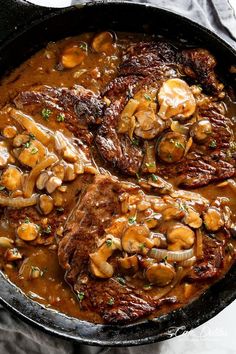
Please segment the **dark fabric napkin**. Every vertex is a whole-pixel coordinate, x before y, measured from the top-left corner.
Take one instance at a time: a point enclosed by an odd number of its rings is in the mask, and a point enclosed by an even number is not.
[[[80,345],[71,343],[61,339],[55,338],[36,329],[16,318],[0,306],[0,354],[78,354],[136,354],[140,353],[144,354],[173,353],[169,341],[155,344],[136,347],[118,348],[103,348]],[[152,0],[144,1],[140,0],[140,2],[147,2],[157,4],[164,8],[171,9],[201,24],[215,32],[236,48],[236,19],[234,11],[227,0]],[[77,1],[72,1],[72,3],[80,3]]]

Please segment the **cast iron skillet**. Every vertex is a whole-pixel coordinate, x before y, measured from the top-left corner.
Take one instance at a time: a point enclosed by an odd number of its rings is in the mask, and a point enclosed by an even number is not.
[[[75,35],[82,32],[106,30],[159,33],[171,38],[182,37],[196,43],[197,45],[206,47],[216,55],[220,64],[222,63],[222,72],[226,80],[230,80],[227,70],[231,64],[236,64],[236,53],[231,47],[210,31],[195,23],[181,16],[151,5],[120,2],[102,2],[57,10],[38,7],[22,1],[18,2],[11,0],[0,0],[0,76],[18,65],[36,51],[41,48],[51,40],[56,40],[71,35]],[[229,304],[236,298],[236,265],[234,265],[224,278],[219,281],[206,291],[202,296],[185,307],[151,321],[144,320],[138,323],[124,326],[104,325],[96,325],[70,317],[44,307],[29,299],[0,273],[0,299],[3,305],[24,320],[35,326],[52,334],[86,344],[108,346],[123,346],[138,345],[155,342],[173,337],[198,326],[214,316]]]

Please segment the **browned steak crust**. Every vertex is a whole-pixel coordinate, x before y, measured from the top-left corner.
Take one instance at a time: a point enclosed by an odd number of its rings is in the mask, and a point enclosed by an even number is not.
[[[53,115],[64,114],[64,122],[67,128],[85,143],[90,143],[92,139],[92,135],[89,127],[100,123],[105,106],[104,102],[91,91],[86,89],[78,85],[72,89],[62,88],[58,88],[47,86],[40,86],[33,89],[33,90],[21,92],[14,100],[15,105],[20,109],[24,110],[27,113],[34,115],[42,112],[42,109],[46,108],[51,110]]]

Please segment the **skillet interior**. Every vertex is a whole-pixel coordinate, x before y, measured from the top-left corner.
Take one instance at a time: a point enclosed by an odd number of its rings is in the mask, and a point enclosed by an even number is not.
[[[83,7],[58,10],[39,8],[29,5],[25,6],[11,2],[0,2],[2,8],[0,22],[2,27],[0,52],[1,68],[2,75],[19,64],[51,40],[56,40],[70,35],[74,35],[85,32],[111,29],[117,31],[159,33],[171,38],[178,36],[183,37],[208,48],[223,63],[222,67],[223,75],[226,79],[230,80],[225,70],[236,61],[236,54],[229,46],[205,29],[180,16],[171,13],[167,11],[150,6],[124,3],[114,3],[93,5],[89,4]],[[0,275],[1,290],[0,295],[3,303],[17,314],[30,322],[51,333],[89,344],[114,346],[123,345],[137,345],[154,342],[172,337],[197,326],[211,318],[236,298],[236,291],[234,284],[236,277],[236,266],[234,266],[227,275],[198,299],[184,308],[177,310],[154,321],[144,321],[126,326],[111,326],[97,325],[71,318],[51,310],[46,309],[38,304],[33,302],[24,295],[12,284],[5,279],[4,275]],[[12,6],[11,18],[7,18],[3,9]],[[25,16],[33,22],[29,25],[23,24]],[[10,28],[13,28],[18,25],[18,30],[10,33]],[[6,31],[2,30],[6,22]],[[18,17],[21,10],[22,16]]]

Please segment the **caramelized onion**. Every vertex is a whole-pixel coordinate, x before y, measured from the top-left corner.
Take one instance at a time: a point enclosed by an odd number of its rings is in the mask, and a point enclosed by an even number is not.
[[[29,198],[25,198],[21,197],[11,198],[1,195],[0,196],[0,205],[7,207],[17,208],[18,209],[35,205],[36,204],[38,195],[35,194]]]
[[[49,134],[48,134],[36,123],[34,121],[31,117],[25,114],[19,110],[12,108],[9,112],[11,117],[14,119],[29,132],[33,134],[37,140],[38,140],[43,144],[48,144],[51,138]]]
[[[194,253],[193,247],[187,250],[173,251],[169,251],[164,249],[160,249],[154,248],[149,252],[150,257],[151,257],[157,260],[161,260],[166,257],[168,262],[174,261],[179,262],[184,261],[188,259],[193,257]]]
[[[54,155],[50,155],[42,161],[32,169],[30,173],[28,179],[27,177],[26,183],[24,187],[24,195],[25,197],[29,197],[32,195],[35,184],[38,177],[42,170],[43,170],[50,166],[54,163],[58,161],[58,158]]]

